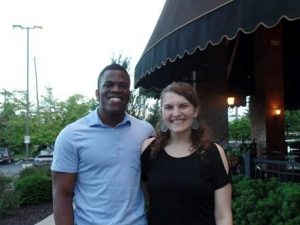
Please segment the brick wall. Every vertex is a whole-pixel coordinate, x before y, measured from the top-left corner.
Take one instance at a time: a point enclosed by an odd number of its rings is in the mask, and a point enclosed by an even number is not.
[[[282,45],[282,28],[280,24],[274,28],[268,29],[260,27],[255,34],[255,44],[254,48],[255,56],[255,92],[250,101],[250,114],[252,125],[252,136],[257,140],[259,153],[265,153],[269,154],[284,153],[286,152],[284,141],[284,107],[283,72]],[[281,114],[275,117],[275,109],[281,109]]]

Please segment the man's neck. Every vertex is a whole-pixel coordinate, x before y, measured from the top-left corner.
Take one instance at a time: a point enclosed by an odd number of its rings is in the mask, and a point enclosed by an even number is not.
[[[125,112],[122,114],[109,114],[100,110],[100,108],[98,108],[97,113],[103,124],[104,124],[111,127],[115,127],[124,119],[125,113]]]

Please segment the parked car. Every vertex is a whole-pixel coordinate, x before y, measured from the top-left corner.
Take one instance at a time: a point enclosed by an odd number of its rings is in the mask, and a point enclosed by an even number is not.
[[[290,139],[286,140],[287,146],[287,148],[288,154],[293,155],[295,157],[295,161],[298,162],[300,162],[300,140],[299,138],[297,139]]]
[[[0,147],[0,162],[8,163],[9,164],[13,162],[14,162],[14,152],[13,152],[8,148],[4,147]]]
[[[41,150],[34,159],[33,161],[33,165],[37,167],[46,166],[51,166],[51,165],[53,158],[53,150]]]

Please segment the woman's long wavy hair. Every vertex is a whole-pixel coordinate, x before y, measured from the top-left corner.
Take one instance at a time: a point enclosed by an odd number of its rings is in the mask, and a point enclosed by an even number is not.
[[[197,93],[189,84],[181,82],[174,82],[169,85],[163,89],[162,93],[161,91],[160,102],[162,107],[164,97],[166,93],[170,93],[170,92],[174,93],[183,97],[191,103],[197,110],[198,107],[198,114],[195,119],[199,122],[199,128],[196,130],[192,129],[191,136],[191,147],[200,153],[208,148],[211,142],[211,137],[209,128],[205,124],[200,115],[200,106],[198,97]],[[155,140],[151,144],[151,157],[155,157],[159,151],[163,149],[168,144],[170,137],[170,131],[164,132],[160,131],[160,127],[163,121],[162,117],[162,113],[161,113],[159,122],[156,128],[157,132],[157,136]]]

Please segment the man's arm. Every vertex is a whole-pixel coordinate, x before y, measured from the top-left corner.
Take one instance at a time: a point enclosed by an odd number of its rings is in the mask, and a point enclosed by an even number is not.
[[[55,224],[58,225],[74,225],[73,210],[73,194],[76,178],[76,174],[70,173],[64,173],[52,171],[52,184],[53,204],[53,208]]]

